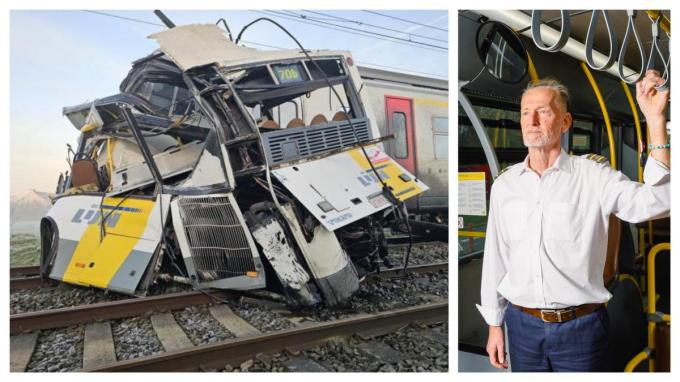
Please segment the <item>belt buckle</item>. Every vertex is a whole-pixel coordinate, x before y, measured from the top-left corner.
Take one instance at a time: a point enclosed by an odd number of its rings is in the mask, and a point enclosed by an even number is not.
[[[554,321],[550,321],[545,318],[544,313],[548,312],[551,313],[555,314],[557,316],[557,320],[556,322],[560,323],[564,322],[562,320],[562,311],[558,309],[559,310],[540,310],[541,319],[545,322],[552,322]]]

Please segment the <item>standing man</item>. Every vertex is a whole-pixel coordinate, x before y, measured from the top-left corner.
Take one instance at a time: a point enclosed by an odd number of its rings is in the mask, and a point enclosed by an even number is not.
[[[487,349],[492,366],[507,369],[503,324],[507,326],[513,371],[597,371],[605,368],[609,338],[609,319],[604,305],[612,296],[604,286],[603,273],[606,257],[609,215],[614,214],[623,220],[635,223],[670,216],[670,146],[666,129],[665,111],[670,91],[658,92],[654,87],[663,82],[657,71],[648,71],[643,79],[636,84],[636,98],[649,128],[651,155],[644,169],[644,184],[633,182],[620,172],[610,168],[606,161],[571,156],[560,148],[560,136],[570,128],[573,118],[567,110],[568,89],[556,80],[546,79],[528,85],[521,98],[521,127],[524,143],[528,148],[529,154],[524,161],[508,168],[496,179],[492,187],[484,256],[481,289],[481,305],[477,306],[489,326]]]

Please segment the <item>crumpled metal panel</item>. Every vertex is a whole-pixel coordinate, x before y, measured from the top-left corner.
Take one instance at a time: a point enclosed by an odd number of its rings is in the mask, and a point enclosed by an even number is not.
[[[160,49],[170,57],[184,71],[200,66],[220,62],[246,59],[257,55],[257,50],[238,46],[231,42],[218,26],[211,24],[191,24],[193,25],[180,26],[150,35],[149,38],[154,39],[159,43]]]

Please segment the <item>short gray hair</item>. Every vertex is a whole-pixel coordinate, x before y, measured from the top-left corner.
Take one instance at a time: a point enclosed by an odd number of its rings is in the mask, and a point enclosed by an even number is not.
[[[529,90],[537,88],[548,88],[554,90],[558,96],[557,100],[559,105],[563,107],[564,111],[568,111],[568,107],[570,99],[570,95],[569,91],[565,85],[555,78],[551,77],[547,77],[534,82],[530,81],[527,86],[523,91],[522,96]]]

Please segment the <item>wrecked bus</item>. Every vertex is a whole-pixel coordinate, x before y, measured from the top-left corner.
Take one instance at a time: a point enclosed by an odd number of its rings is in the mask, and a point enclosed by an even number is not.
[[[216,25],[179,26],[149,36],[160,44],[159,50],[133,63],[132,68],[121,84],[119,94],[64,109],[64,114],[80,132],[77,149],[71,150],[70,169],[60,177],[52,207],[41,223],[41,274],[46,278],[133,295],[145,295],[153,284],[163,281],[190,284],[194,289],[270,290],[284,295],[292,305],[307,306],[323,302],[331,306],[345,301],[358,289],[361,278],[386,264],[387,247],[383,228],[397,217],[406,215],[402,202],[425,191],[429,188],[386,154],[380,143],[390,137],[381,136],[362,94],[362,81],[349,52],[291,50],[287,51],[261,51],[236,45]]]

